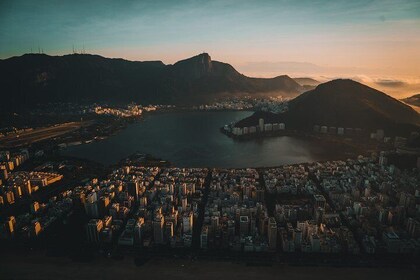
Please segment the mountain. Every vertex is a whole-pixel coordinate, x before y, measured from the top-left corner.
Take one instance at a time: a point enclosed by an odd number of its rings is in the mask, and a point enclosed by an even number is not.
[[[0,110],[13,110],[26,109],[36,103],[55,102],[124,102],[178,104],[195,104],[204,103],[227,95],[248,93],[253,94],[282,94],[288,96],[294,96],[303,91],[303,87],[287,76],[281,76],[269,79],[251,78],[238,73],[231,65],[212,60],[208,53],[204,53],[178,62],[172,65],[166,65],[160,61],[129,61],[121,59],[111,59],[96,55],[78,54],[59,56],[52,56],[41,54],[29,54],[0,61]]]
[[[296,82],[302,86],[310,86],[315,87],[322,83],[314,79],[305,77],[299,77],[297,78],[293,78]]]
[[[403,99],[401,100],[404,102],[410,105],[416,106],[420,107],[420,94],[415,94],[417,95],[414,95],[410,97]]]
[[[266,123],[285,122],[287,127],[292,129],[311,130],[314,125],[322,125],[348,128],[360,128],[368,130],[384,128],[382,129],[397,131],[404,129],[419,129],[420,121],[420,115],[409,106],[389,96],[384,93],[352,80],[339,79],[324,83],[319,85],[314,89],[301,94],[290,102],[288,111],[282,114],[274,114],[259,112],[250,117],[235,124],[240,127],[252,125],[256,125],[259,118],[264,118]]]

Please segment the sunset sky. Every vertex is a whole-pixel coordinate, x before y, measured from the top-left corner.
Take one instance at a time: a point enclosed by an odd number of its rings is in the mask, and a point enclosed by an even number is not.
[[[201,1],[196,0],[180,1],[58,1],[48,0],[28,1],[18,0],[8,1],[2,0],[0,4],[0,59],[42,49],[49,55],[71,54],[73,45],[77,49],[85,48],[86,52],[111,57],[120,57],[132,60],[161,60],[165,63],[172,63],[204,51],[209,53],[213,59],[230,63],[239,71],[247,75],[266,77],[287,74],[291,76],[308,76],[323,80],[339,77],[352,77],[399,97],[420,93],[420,0],[402,0],[308,1],[235,1],[231,0]]]

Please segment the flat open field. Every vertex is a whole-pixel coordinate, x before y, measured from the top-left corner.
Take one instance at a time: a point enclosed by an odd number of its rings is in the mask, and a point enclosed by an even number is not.
[[[382,268],[345,268],[323,267],[297,267],[278,264],[271,266],[247,266],[243,263],[234,263],[226,261],[195,261],[180,259],[167,259],[155,258],[140,266],[136,266],[132,257],[126,257],[122,260],[118,260],[102,258],[86,263],[73,262],[66,258],[47,257],[34,252],[24,255],[13,254],[1,255],[0,268],[0,279],[7,279],[167,279],[192,279],[213,279],[245,280],[252,279],[284,279],[293,280],[310,279],[314,280],[321,279],[336,279],[345,280],[349,279],[368,280],[379,279],[383,280],[390,279],[418,279],[418,271],[414,269]]]
[[[33,143],[52,138],[63,135],[67,133],[72,132],[78,129],[83,126],[87,126],[91,124],[91,122],[70,122],[48,127],[37,128],[31,131],[28,131],[16,134],[16,133],[12,134],[0,139],[0,147],[6,148],[17,147]]]

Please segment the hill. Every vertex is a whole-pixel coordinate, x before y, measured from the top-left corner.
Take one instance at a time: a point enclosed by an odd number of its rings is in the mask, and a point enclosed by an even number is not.
[[[403,99],[401,100],[404,102],[410,105],[416,106],[420,107],[420,94],[415,94],[417,95],[414,95],[410,97]]]
[[[315,87],[322,83],[314,79],[305,77],[299,77],[297,78],[293,78],[296,82],[302,86],[310,86]]]
[[[0,95],[1,101],[0,110],[24,110],[36,103],[55,102],[135,102],[143,104],[153,103],[174,104],[197,104],[207,102],[227,95],[248,93],[253,94],[263,93],[267,94],[280,93],[287,96],[294,96],[303,91],[302,87],[288,76],[281,76],[270,79],[251,78],[238,73],[231,65],[216,61],[212,61],[208,54],[204,53],[194,57],[180,61],[172,65],[166,65],[160,61],[129,61],[121,59],[111,59],[96,55],[76,54],[60,56],[52,56],[41,54],[28,54],[18,57],[14,57],[0,61]]]
[[[390,131],[398,131],[408,129],[418,129],[420,124],[420,115],[409,106],[379,91],[357,82],[350,80],[344,80],[340,79],[321,84],[312,90],[304,93],[292,100],[289,104],[289,109],[286,113],[280,114],[274,114],[259,112],[248,118],[236,123],[240,127],[257,124],[259,118],[264,118],[266,123],[285,122],[290,129],[311,130],[314,125],[320,125],[349,128],[360,128],[368,130],[380,129],[381,128]]]

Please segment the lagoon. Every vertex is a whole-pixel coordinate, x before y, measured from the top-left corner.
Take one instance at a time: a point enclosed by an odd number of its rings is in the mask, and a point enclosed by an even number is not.
[[[182,111],[180,112],[160,112],[147,114],[139,121],[128,126],[123,130],[102,141],[67,148],[60,153],[64,155],[88,159],[107,165],[115,164],[120,160],[136,152],[146,153],[171,162],[174,166],[183,167],[212,167],[229,168],[252,167],[264,167],[327,160],[344,156],[342,151],[337,147],[306,139],[284,136],[255,139],[238,141],[230,138],[218,131],[225,124],[250,116],[254,112],[248,111]]]

